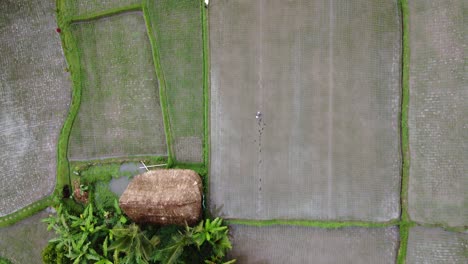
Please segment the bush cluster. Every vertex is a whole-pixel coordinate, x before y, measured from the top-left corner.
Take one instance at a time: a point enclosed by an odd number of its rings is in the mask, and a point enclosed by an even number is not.
[[[80,264],[90,263],[107,264],[148,264],[165,263],[169,264],[176,263],[223,263],[226,253],[231,247],[227,226],[222,224],[222,220],[218,218],[213,220],[206,219],[194,227],[158,226],[144,225],[140,226],[134,223],[123,214],[118,205],[116,197],[108,188],[105,182],[98,182],[93,186],[95,195],[84,209],[79,210],[80,206],[74,206],[73,210],[66,209],[73,206],[61,204],[57,207],[57,214],[42,220],[48,224],[48,230],[54,230],[58,236],[50,241],[42,253],[43,263]]]
[[[12,262],[5,258],[0,256],[0,264],[12,264]]]

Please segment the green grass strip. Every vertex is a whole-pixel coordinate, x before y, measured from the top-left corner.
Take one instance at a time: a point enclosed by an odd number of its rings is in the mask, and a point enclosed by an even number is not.
[[[410,229],[414,224],[415,223],[408,222],[404,222],[402,221],[399,226],[399,233],[400,239],[398,252],[397,259],[397,263],[400,264],[404,264],[406,263],[406,259],[408,244],[408,240]]]
[[[118,14],[125,12],[134,11],[138,11],[142,10],[142,5],[140,4],[134,4],[126,6],[115,8],[98,12],[82,15],[74,16],[69,20],[72,22],[83,22],[102,18]]]
[[[68,147],[71,130],[79,110],[81,101],[82,87],[81,68],[79,54],[76,42],[71,31],[71,19],[67,16],[65,4],[65,0],[57,0],[56,4],[57,8],[57,20],[58,26],[61,30],[61,37],[62,47],[71,77],[73,90],[72,93],[72,100],[68,115],[65,121],[59,136],[57,162],[57,181],[55,189],[55,194],[60,194],[65,185],[71,185],[69,174]]]
[[[147,165],[167,164],[167,156],[132,156],[130,157],[114,158],[79,161],[72,160],[70,163],[72,167],[77,167],[81,168],[84,167],[88,167],[98,165],[114,164],[133,163],[138,163],[142,161]]]
[[[207,169],[204,163],[176,163],[170,168],[183,169],[189,169],[194,171],[198,173],[201,177],[205,178],[207,174]],[[204,186],[205,188],[205,185]]]
[[[210,115],[209,113],[210,109],[210,100],[209,77],[209,71],[210,67],[209,60],[209,52],[208,19],[207,10],[204,5],[204,1],[202,0],[200,2],[202,30],[203,50],[203,88],[204,121],[204,131],[203,154],[204,162],[207,167],[209,166],[209,162],[210,156],[209,157],[210,147],[210,142],[209,138],[210,134],[210,119],[209,121]]]
[[[409,103],[409,59],[410,61],[409,52],[409,23],[408,19],[409,13],[407,0],[400,0],[401,2],[403,21],[402,60],[403,65],[402,70],[402,91],[401,114],[401,138],[402,158],[403,164],[402,168],[401,199],[402,221],[410,221],[408,213],[408,184],[410,160],[409,147],[408,113]]]
[[[163,71],[160,62],[159,50],[158,45],[153,29],[152,25],[150,21],[150,14],[148,8],[148,0],[144,0],[142,6],[143,14],[151,47],[153,56],[153,60],[155,67],[156,74],[159,81],[159,88],[160,102],[161,106],[166,139],[167,144],[168,162],[169,167],[173,165],[174,161],[174,155],[172,145],[172,141],[173,142],[168,109],[168,101],[166,89],[166,85]]]
[[[202,29],[203,53],[203,95],[204,117],[203,160],[204,162],[205,174],[203,178],[204,200],[204,205],[203,209],[205,217],[210,217],[211,215],[208,204],[209,202],[209,185],[210,151],[210,99],[209,76],[210,67],[209,50],[208,19],[207,8],[205,8],[204,0],[200,0],[201,23]]]
[[[376,222],[354,221],[344,221],[312,220],[275,220],[277,219],[269,220],[258,220],[236,219],[226,219],[225,222],[231,225],[245,225],[259,227],[271,226],[278,225],[297,226],[310,227],[314,227],[328,229],[333,229],[350,227],[354,227],[377,228],[388,227],[398,225],[399,220],[394,220],[386,222]]]
[[[43,210],[49,206],[53,204],[53,196],[51,195],[46,197],[27,206],[11,214],[1,217],[0,218],[0,228],[2,227],[6,227],[14,224],[37,213],[38,212]]]
[[[402,162],[401,197],[401,212],[400,235],[400,244],[398,252],[397,263],[402,264],[406,263],[407,247],[409,231],[410,228],[413,224],[410,219],[408,212],[408,193],[409,171],[410,162],[409,143],[408,115],[409,99],[409,72],[410,54],[409,31],[409,11],[408,0],[399,0],[399,4],[402,16],[402,88],[401,111],[401,140]]]

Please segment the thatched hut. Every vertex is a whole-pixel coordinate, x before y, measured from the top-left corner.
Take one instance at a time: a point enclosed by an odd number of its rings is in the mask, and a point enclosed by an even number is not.
[[[195,172],[191,170],[171,169],[169,170],[156,170],[146,172],[135,177],[131,182],[120,198],[119,203],[123,211],[133,220],[138,223],[169,224],[183,225],[186,223],[190,225],[196,224],[201,216],[202,192],[202,182],[200,176]]]

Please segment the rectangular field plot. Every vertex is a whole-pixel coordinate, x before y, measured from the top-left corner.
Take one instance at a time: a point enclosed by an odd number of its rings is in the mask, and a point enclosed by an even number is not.
[[[165,79],[168,104],[168,110],[169,120],[173,142],[173,149],[177,162],[203,162],[204,109],[203,82],[203,47],[201,22],[200,1],[188,0],[149,0],[150,21],[153,28],[157,46],[159,50],[160,62]]]
[[[71,160],[87,160],[114,157],[120,157],[140,155],[165,155],[167,150],[162,115],[159,98],[158,81],[155,72],[150,45],[143,17],[140,12],[132,12],[88,22],[73,24],[72,28],[80,54],[82,85],[82,93],[80,109],[72,128],[69,149],[69,156]]]
[[[396,0],[361,1],[312,1],[298,0],[285,2],[280,0],[238,1],[219,0],[211,6],[210,15],[211,82],[211,162],[210,193],[212,210],[227,218],[272,219],[338,219],[383,221],[399,218],[400,160],[399,134],[401,23]]]
[[[395,264],[398,245],[398,229],[393,227],[389,228],[349,228],[332,230],[308,227],[278,226],[265,227],[231,226],[230,233],[232,235],[233,249],[230,253],[230,257],[237,259],[237,263],[264,263],[273,264],[296,263],[312,263],[316,264],[329,263],[353,263],[360,264],[364,263]]]
[[[466,46],[467,24],[464,18],[463,6],[465,1],[459,0],[451,0],[431,1],[415,0],[410,2],[410,47],[411,51],[410,76],[409,137],[411,161],[409,183],[409,211],[411,219],[418,222],[431,223],[438,223],[454,226],[468,226],[468,94],[465,50]]]
[[[55,31],[56,26],[55,13],[55,0],[36,1],[33,5],[29,0],[20,0],[16,1],[0,1],[0,161],[0,216],[4,216],[28,205],[50,194],[54,190],[56,173],[57,144],[60,131],[67,114],[71,97],[71,82],[68,74],[65,70],[67,66],[63,54],[59,35]]]
[[[87,15],[100,12],[107,11],[124,7],[134,4],[138,4],[141,3],[141,0],[64,0],[68,13],[75,16],[83,15]]]
[[[29,263],[33,264],[42,262],[41,252],[47,244],[48,240],[53,238],[55,236],[54,231],[47,232],[47,224],[41,222],[41,219],[48,217],[49,213],[45,211],[42,211],[9,227],[0,228],[0,256],[5,257],[10,260],[15,264],[25,263]]]
[[[406,264],[441,264],[445,263],[456,264],[464,264],[468,263],[468,233],[460,233],[450,232],[437,228],[432,228],[417,227],[410,229],[406,262]]]

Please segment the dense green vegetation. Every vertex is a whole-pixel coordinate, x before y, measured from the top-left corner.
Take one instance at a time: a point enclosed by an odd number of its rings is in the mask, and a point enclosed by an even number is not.
[[[10,261],[7,259],[0,256],[0,264],[12,264],[11,261]]]
[[[51,240],[43,252],[43,262],[48,263],[130,263],[222,263],[225,254],[231,247],[227,228],[220,219],[211,220],[207,219],[202,221],[195,227],[138,225],[126,217],[118,206],[117,197],[109,188],[109,183],[113,178],[124,177],[131,177],[133,173],[120,170],[123,161],[112,160],[103,164],[96,162],[71,162],[70,167],[71,181],[79,186],[81,195],[86,194],[89,203],[83,204],[70,189],[68,196],[55,196],[54,202],[57,208],[57,214],[43,220],[48,224],[48,229],[56,233],[57,238]],[[172,168],[191,169],[197,172],[205,180],[208,172],[203,164],[177,164]],[[155,159],[151,164],[165,162],[165,160]]]
[[[75,40],[70,29],[70,18],[67,17],[66,12],[66,1],[58,0],[56,2],[57,25],[61,30],[61,39],[62,49],[67,63],[71,78],[73,91],[72,92],[72,100],[67,118],[66,119],[60,133],[58,145],[57,160],[57,181],[55,189],[55,193],[61,195],[64,186],[71,185],[69,171],[69,163],[67,155],[68,151],[68,146],[71,130],[81,104],[82,89],[81,67],[79,61],[79,55]]]
[[[81,211],[69,210],[67,205],[63,204],[58,205],[57,213],[43,220],[48,226],[48,230],[52,230],[56,233],[57,237],[49,241],[48,245],[43,251],[42,256],[44,263],[71,263],[75,264],[94,263],[104,264],[109,263],[144,264],[155,263],[222,263],[227,250],[231,249],[227,226],[223,225],[222,220],[218,218],[212,221],[208,219],[200,222],[197,226],[193,227],[138,225],[127,218],[119,208],[117,200],[114,198],[112,209],[107,206],[97,206],[100,202],[91,197],[90,202]]]

